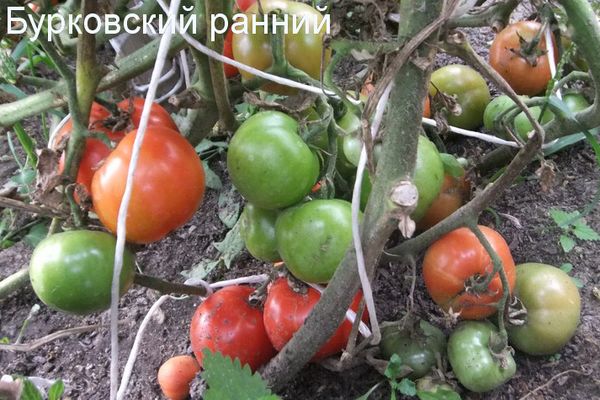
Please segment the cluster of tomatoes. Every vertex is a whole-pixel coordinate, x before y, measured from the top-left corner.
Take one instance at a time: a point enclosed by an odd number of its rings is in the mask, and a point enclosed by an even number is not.
[[[144,140],[140,150],[126,221],[126,237],[128,242],[144,244],[157,241],[189,220],[201,204],[205,188],[203,166],[195,150],[179,132],[169,113],[158,104],[153,104]],[[81,314],[104,310],[109,306],[116,240],[111,234],[86,230],[78,230],[54,234],[43,241],[36,247],[30,263],[30,276],[33,288],[40,299],[49,306],[67,312]],[[83,202],[90,198],[95,213],[109,232],[116,233],[119,209],[124,192],[134,143],[141,117],[144,98],[126,99],[117,105],[118,112],[114,116],[102,105],[94,103],[91,109],[88,128],[92,135],[86,139],[76,180],[79,190],[76,199]],[[134,273],[134,256],[126,249],[121,279],[121,294],[132,284]],[[64,148],[72,130],[72,123],[69,119],[56,134],[52,145],[57,151]],[[58,172],[63,174],[65,166],[65,152],[63,152]],[[119,126],[133,126],[132,131],[119,130]]]
[[[533,130],[531,123],[521,111],[507,127],[499,122],[515,104],[507,95],[501,95],[492,100],[486,82],[478,72],[467,66],[461,65],[449,65],[439,69],[433,73],[431,78],[430,95],[434,96],[440,92],[453,96],[460,107],[460,111],[456,113],[448,113],[447,120],[450,125],[465,129],[475,129],[483,124],[486,129],[503,138],[510,139],[515,135],[526,141]],[[525,101],[531,96],[538,95],[545,91],[551,78],[551,71],[545,36],[540,31],[543,25],[534,21],[521,21],[508,26],[497,35],[490,48],[489,63]],[[580,93],[572,92],[563,94],[562,100],[569,112],[578,112],[590,106],[588,100]],[[540,106],[530,107],[530,113],[544,125],[556,117],[550,110],[545,110],[543,114]],[[538,46],[528,50],[529,44],[541,34]],[[555,43],[553,45],[556,62],[560,59]]]

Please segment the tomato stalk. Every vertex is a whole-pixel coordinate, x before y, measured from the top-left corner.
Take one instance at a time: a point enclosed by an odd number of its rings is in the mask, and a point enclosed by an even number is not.
[[[214,97],[220,117],[220,121],[224,129],[231,132],[235,130],[236,122],[229,99],[227,83],[222,63],[214,59],[210,58],[208,61],[210,69],[210,73]],[[213,21],[211,17],[224,11],[224,6],[222,1],[203,1],[205,8],[205,13],[204,17],[206,22],[207,38],[211,36],[211,32],[215,27],[211,26]],[[221,52],[223,48],[223,37],[216,34],[214,42],[207,39],[206,43],[209,48],[214,51]],[[195,5],[199,10],[202,6],[202,1],[197,0]]]
[[[450,21],[449,24],[450,27],[473,27],[490,26],[497,32],[501,30],[509,23],[510,17],[515,8],[519,5],[520,1],[518,0],[504,0],[494,2],[485,8],[476,13],[468,13]]]
[[[194,286],[166,281],[162,279],[138,273],[136,273],[134,279],[134,283],[157,291],[163,294],[169,294],[192,295],[205,297],[209,294],[207,288],[203,286]]]
[[[505,309],[507,300],[510,294],[509,289],[509,283],[503,266],[502,261],[497,253],[491,245],[486,237],[479,228],[476,220],[470,219],[467,222],[467,226],[477,238],[491,258],[493,265],[493,269],[485,278],[484,280],[476,285],[475,290],[486,290],[489,284],[496,274],[499,274],[502,284],[502,296],[496,305],[497,309],[499,336],[498,340],[491,341],[490,345],[495,354],[501,354],[508,345],[508,336],[504,321]]]

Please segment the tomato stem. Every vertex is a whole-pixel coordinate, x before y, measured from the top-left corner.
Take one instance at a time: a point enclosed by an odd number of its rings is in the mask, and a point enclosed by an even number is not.
[[[158,278],[138,273],[136,273],[134,279],[134,283],[157,291],[163,294],[171,294],[192,295],[204,297],[208,294],[207,289],[203,286],[194,286],[178,283],[169,282]]]
[[[486,279],[481,284],[481,286],[487,287],[496,274],[500,276],[502,287],[502,296],[496,306],[498,311],[497,313],[499,334],[500,340],[498,349],[494,349],[498,353],[508,345],[508,337],[504,321],[506,303],[510,293],[509,288],[510,288],[507,276],[501,259],[478,226],[477,221],[473,219],[469,219],[467,223],[468,228],[473,232],[491,258],[493,265],[493,270],[487,274]]]

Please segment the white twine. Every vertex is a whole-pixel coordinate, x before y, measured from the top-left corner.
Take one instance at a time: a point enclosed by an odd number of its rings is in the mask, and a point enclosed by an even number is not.
[[[126,238],[126,219],[133,187],[133,179],[137,165],[141,146],[147,129],[152,104],[156,96],[157,89],[168,54],[174,30],[169,29],[175,18],[168,18],[166,30],[161,39],[154,68],[152,73],[151,82],[146,97],[140,123],[134,143],[127,176],[125,191],[119,209],[117,224],[117,241],[116,245],[111,295],[110,326],[111,324],[111,357],[110,366],[111,400],[117,399],[119,377],[118,358],[119,353],[118,332],[118,309],[120,276],[123,264],[123,256]],[[172,16],[176,15],[179,8],[180,0],[172,0],[167,15]]]

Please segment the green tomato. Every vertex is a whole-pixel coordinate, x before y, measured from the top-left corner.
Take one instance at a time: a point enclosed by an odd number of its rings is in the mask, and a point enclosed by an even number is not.
[[[471,391],[480,393],[492,390],[509,380],[516,373],[516,365],[512,356],[507,353],[506,368],[502,367],[500,363],[492,354],[489,347],[490,338],[493,333],[497,333],[497,329],[490,321],[467,321],[459,324],[449,337],[447,351],[449,360],[455,375],[461,384]]]
[[[246,199],[258,207],[266,209],[284,208],[299,203],[310,191],[319,176],[319,162],[316,156],[298,135],[299,127],[297,121],[283,113],[274,111],[265,111],[253,115],[238,128],[230,143],[227,158],[227,166],[233,184]]]
[[[80,230],[55,234],[41,241],[34,251],[30,263],[30,277],[32,286],[39,299],[50,307],[62,311],[75,314],[87,314],[109,309],[111,300],[111,289],[116,241],[114,237],[107,233],[95,231]],[[124,294],[132,284],[135,271],[134,255],[125,249],[122,270],[120,280],[120,294]]]
[[[482,124],[484,111],[491,98],[489,90],[483,77],[476,71],[468,66],[455,64],[446,66],[434,71],[431,77],[431,82],[429,90],[429,95],[434,96],[438,90],[446,94],[456,96],[458,103],[462,110],[461,115],[448,115],[448,121],[450,125],[466,129],[473,129],[478,127]]]
[[[277,248],[275,233],[275,225],[279,212],[275,210],[267,210],[259,208],[250,203],[247,203],[241,215],[240,220],[241,225],[240,229],[240,233],[247,249],[252,256],[260,260],[268,262],[279,261],[280,257]]]
[[[284,211],[279,217],[276,224],[276,235],[278,250],[287,267],[294,276],[306,282],[317,283],[325,283],[330,280],[352,242],[351,203],[342,200],[335,199],[331,200],[314,200]]]
[[[418,190],[419,196],[417,207],[411,216],[416,221],[420,220],[425,214],[428,208],[438,195],[442,186],[444,177],[444,166],[442,160],[438,151],[434,144],[427,138],[421,135],[419,138],[416,162],[413,181]],[[363,179],[363,184],[361,194],[361,208],[365,206],[371,191],[371,184],[369,176],[366,172]]]
[[[527,311],[527,316],[525,324],[521,326],[507,326],[510,341],[513,346],[527,354],[536,355],[549,355],[558,352],[574,335],[580,320],[581,302],[579,291],[569,276],[561,270],[550,265],[535,263],[525,263],[517,266],[517,277],[515,291],[515,295],[520,299]]]
[[[587,108],[589,104],[585,97],[577,93],[570,93],[564,95],[562,100],[565,104],[566,107],[570,112],[575,113]],[[523,140],[528,140],[528,135],[534,128],[524,113],[519,113],[514,121],[515,130]],[[547,108],[542,117],[540,122],[543,125],[553,120],[555,115]],[[541,107],[537,106],[531,108],[530,111],[533,117],[540,120]]]
[[[484,127],[488,130],[494,132],[495,128],[494,123],[496,118],[501,114],[502,114],[515,105],[515,103],[509,96],[505,95],[500,95],[492,100],[485,109],[483,119]],[[527,96],[518,96],[524,101],[530,98]],[[501,136],[505,137],[504,132],[499,132]]]
[[[398,355],[404,365],[411,368],[414,371],[406,377],[414,380],[422,377],[431,372],[431,369],[437,365],[437,357],[441,357],[445,353],[446,343],[446,339],[444,333],[438,328],[423,320],[419,320],[412,326],[404,327],[392,326],[388,326],[382,329],[382,340],[380,343],[380,349],[383,356],[388,359],[394,354]]]

